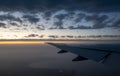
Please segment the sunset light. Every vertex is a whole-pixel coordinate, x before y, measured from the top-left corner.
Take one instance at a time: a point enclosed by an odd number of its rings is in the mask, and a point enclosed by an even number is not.
[[[0,45],[5,45],[16,44],[14,45],[18,44],[16,45],[21,44],[19,45],[24,44],[22,45],[27,44],[44,44],[46,43],[42,42],[37,41],[39,42],[33,41],[2,41],[4,42],[0,42]]]

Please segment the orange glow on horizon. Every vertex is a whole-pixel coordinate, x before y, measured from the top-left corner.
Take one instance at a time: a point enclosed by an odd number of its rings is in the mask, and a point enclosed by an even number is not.
[[[0,45],[4,45],[15,44],[45,44],[45,42],[35,41],[2,41],[1,43],[0,41]]]

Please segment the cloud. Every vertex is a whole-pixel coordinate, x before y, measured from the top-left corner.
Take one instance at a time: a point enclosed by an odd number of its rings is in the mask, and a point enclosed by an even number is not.
[[[3,14],[5,15],[0,15],[0,21],[6,21],[7,20],[12,21],[16,21],[21,23],[23,21],[19,18],[17,18],[10,14]]]
[[[53,23],[55,24],[50,28],[48,29],[64,29],[63,24],[63,22],[62,21],[58,21]]]
[[[23,18],[28,20],[29,22],[33,24],[33,23],[37,23],[39,20],[40,19],[35,16],[29,15],[24,15]]]
[[[14,21],[21,23],[24,22],[19,18],[15,18]]]
[[[11,24],[11,25],[19,27],[20,26],[16,23],[13,22],[9,24]]]
[[[13,16],[9,14],[5,15],[0,15],[0,19],[1,21],[8,20],[13,20],[17,19]]]
[[[45,29],[44,25],[38,25],[36,28],[40,30],[45,30]]]
[[[47,11],[45,12],[44,13],[43,18],[47,20],[50,20],[51,15],[52,17],[53,12],[51,11]]]
[[[6,28],[6,24],[4,23],[0,23],[0,27],[5,28]]]
[[[112,27],[116,27],[120,28],[120,19],[116,21],[115,21],[112,26]]]
[[[73,27],[75,26],[70,26],[67,28],[72,30],[75,29],[94,29],[91,27],[87,27],[89,26],[80,25],[82,26]]]
[[[68,14],[60,14],[56,15],[53,17],[57,19],[58,20],[53,23],[53,27],[49,28],[52,29],[65,29],[63,25],[63,18],[64,20],[66,16],[67,18]]]
[[[100,15],[91,15],[93,16],[88,16],[84,19],[87,21],[91,21],[94,22],[93,28],[97,29],[100,28],[104,28],[106,25],[104,21],[109,18],[108,17],[107,15],[98,16]]]
[[[52,38],[58,38],[58,36],[56,35],[50,35],[47,37]]]
[[[58,19],[60,21],[61,21],[68,15],[66,14],[61,14],[53,16]]]
[[[75,20],[76,23],[80,22],[82,19],[86,17],[86,14],[82,13],[79,13],[77,16],[77,18]]]
[[[25,37],[38,37],[40,35],[36,34],[29,34],[29,35]]]

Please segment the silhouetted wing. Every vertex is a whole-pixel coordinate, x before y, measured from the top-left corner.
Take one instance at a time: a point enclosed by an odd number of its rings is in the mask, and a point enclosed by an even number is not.
[[[114,63],[119,63],[120,65],[120,54],[119,50],[120,50],[119,44],[104,44],[96,45],[98,44],[94,45],[96,44],[86,45],[73,46],[69,46],[64,44],[49,43],[47,43],[54,46],[62,50],[57,53],[62,53],[71,52],[78,55],[79,56],[72,60],[75,61],[80,61],[90,59],[98,62],[110,64],[108,63],[112,64],[111,63],[113,64]]]

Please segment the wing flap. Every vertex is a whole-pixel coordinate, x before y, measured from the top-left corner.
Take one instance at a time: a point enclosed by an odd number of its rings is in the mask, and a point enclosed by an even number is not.
[[[67,53],[69,51],[63,50],[61,50],[57,53]]]
[[[82,61],[87,60],[89,59],[81,56],[78,56],[71,61]]]

